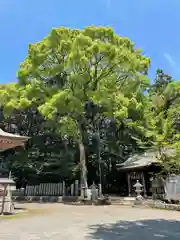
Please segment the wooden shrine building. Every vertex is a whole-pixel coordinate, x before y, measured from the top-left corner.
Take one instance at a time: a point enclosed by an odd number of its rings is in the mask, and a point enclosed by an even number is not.
[[[14,148],[18,146],[24,146],[24,144],[29,138],[30,137],[21,136],[16,134],[12,134],[4,131],[1,129],[0,130],[0,152],[2,152],[9,149]],[[4,159],[0,160],[0,178],[4,177],[8,177],[3,175],[3,174],[7,172],[7,170],[4,166]]]
[[[29,138],[30,137],[22,136],[15,134],[8,133],[4,131],[1,128],[0,130],[0,151],[4,151],[8,149],[17,147],[18,146],[24,146],[24,144]]]
[[[152,196],[151,181],[153,173],[159,172],[160,170],[160,166],[158,166],[158,164],[157,153],[151,151],[140,154],[136,154],[129,158],[123,163],[119,164],[116,165],[118,170],[119,170],[120,174],[122,174],[126,177],[127,195],[131,197],[131,196],[135,196],[135,190],[133,186],[137,181],[138,180],[143,186],[143,193],[144,197],[151,196]]]

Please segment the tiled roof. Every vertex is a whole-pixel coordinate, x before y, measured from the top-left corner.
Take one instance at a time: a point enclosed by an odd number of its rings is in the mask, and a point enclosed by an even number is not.
[[[28,140],[29,138],[29,137],[17,135],[18,134],[13,134],[6,132],[1,129],[0,130],[0,137],[8,138],[17,139],[24,141]]]
[[[128,158],[125,162],[120,164],[116,164],[117,168],[121,170],[126,169],[130,169],[141,168],[149,166],[155,163],[158,163],[158,153],[154,151],[150,151],[142,154],[136,154]],[[169,154],[175,153],[173,149],[169,149],[165,151]]]

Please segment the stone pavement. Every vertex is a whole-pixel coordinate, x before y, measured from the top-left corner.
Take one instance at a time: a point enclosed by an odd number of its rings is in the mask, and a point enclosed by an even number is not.
[[[0,240],[71,240],[69,239],[78,240],[88,240],[92,239],[113,240],[138,240],[142,239],[151,240],[158,240],[162,239],[169,240],[180,240],[180,212],[174,212],[150,209],[141,209],[118,206],[74,206],[58,204],[51,204],[52,211],[44,215],[32,216],[0,222]],[[37,205],[35,207],[41,207],[48,208],[49,204]]]

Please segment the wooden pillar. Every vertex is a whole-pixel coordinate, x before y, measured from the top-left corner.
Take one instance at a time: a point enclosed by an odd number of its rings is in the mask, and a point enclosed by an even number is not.
[[[127,177],[128,187],[128,196],[131,197],[131,184],[130,177],[130,173],[127,173]]]
[[[144,172],[142,172],[142,176],[143,186],[144,193],[144,197],[147,197],[147,194],[146,185]]]

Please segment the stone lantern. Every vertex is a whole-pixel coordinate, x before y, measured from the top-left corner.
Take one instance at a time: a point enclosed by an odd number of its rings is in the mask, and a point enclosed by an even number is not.
[[[0,199],[1,209],[0,214],[2,215],[4,213],[9,214],[13,214],[14,212],[14,205],[12,204],[11,187],[15,185],[15,183],[12,179],[4,178],[0,178]]]
[[[11,189],[12,185],[15,185],[15,183],[11,178],[10,176],[5,176],[2,174],[5,169],[2,169],[0,172],[0,214],[6,213],[11,214],[13,213],[13,205],[11,197]],[[8,149],[14,148],[18,146],[24,146],[25,142],[29,139],[29,137],[17,135],[18,134],[13,134],[6,132],[1,129],[0,130],[0,151],[2,152]]]
[[[143,186],[139,181],[138,179],[136,183],[133,187],[135,188],[136,195],[137,194],[136,198],[137,200],[141,200],[142,199],[142,195],[141,194],[143,190],[142,191]]]

